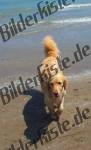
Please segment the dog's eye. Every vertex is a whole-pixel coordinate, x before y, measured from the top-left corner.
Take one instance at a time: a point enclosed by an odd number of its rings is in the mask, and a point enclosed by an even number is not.
[[[57,83],[60,85],[63,83],[59,82]]]

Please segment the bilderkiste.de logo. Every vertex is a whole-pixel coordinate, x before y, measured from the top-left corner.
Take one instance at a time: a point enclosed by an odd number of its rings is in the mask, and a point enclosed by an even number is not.
[[[41,1],[37,3],[36,13],[35,11],[34,13],[27,15],[29,16],[23,17],[23,15],[21,14],[18,15],[19,19],[17,22],[14,18],[11,18],[9,22],[9,23],[6,24],[6,23],[0,26],[0,34],[3,41],[4,42],[5,42],[9,40],[13,37],[21,32],[22,32],[28,28],[26,27],[30,27],[37,23],[39,23],[39,20],[42,20],[51,15],[59,11],[59,9],[63,9],[65,5],[66,6],[70,5],[73,2],[75,2],[75,0],[55,0],[51,1]]]

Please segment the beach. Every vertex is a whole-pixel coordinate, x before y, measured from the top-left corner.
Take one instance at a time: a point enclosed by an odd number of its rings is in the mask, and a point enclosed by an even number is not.
[[[33,150],[37,149],[44,150],[50,149],[57,150],[63,149],[61,150],[91,150],[91,117],[88,119],[83,119],[83,122],[75,126],[72,124],[75,112],[76,114],[78,107],[81,113],[82,113],[84,109],[89,110],[88,116],[91,116],[91,39],[91,0],[79,0],[72,4],[66,7],[66,6],[61,10],[59,9],[56,13],[41,20],[37,23],[16,35],[6,42],[3,42],[0,34],[0,90],[5,87],[11,90],[11,95],[13,95],[11,87],[9,86],[12,81],[15,85],[19,84],[19,77],[22,77],[24,83],[28,79],[34,78],[37,74],[37,68],[41,63],[44,58],[44,53],[43,40],[46,35],[51,35],[56,42],[61,53],[61,60],[68,57],[70,61],[67,65],[71,67],[66,66],[63,71],[67,77],[68,81],[68,87],[67,94],[65,98],[65,105],[64,110],[60,118],[60,123],[66,120],[70,121],[71,126],[70,130],[67,131],[62,134],[60,134],[57,123],[51,120],[50,115],[47,115],[44,108],[43,93],[41,93],[40,83],[35,84],[34,88],[32,88],[21,95],[20,94],[16,97],[10,100],[10,102],[3,106],[1,95],[0,96],[0,150]],[[19,19],[19,13],[25,18],[29,15],[37,11],[36,7],[39,0],[34,0],[28,1],[22,0],[22,2],[17,0],[4,0],[6,1],[0,0],[0,26],[4,24],[8,24],[11,18],[14,18],[15,24]],[[85,53],[76,55],[76,58],[80,58],[77,62],[73,54],[77,51],[77,45],[79,45],[80,52],[82,53],[83,49],[88,48],[89,50]],[[48,126],[48,134],[42,130]],[[41,128],[41,133],[37,134],[37,133]],[[39,140],[42,138],[42,141]]]
[[[26,134],[32,134],[29,132],[27,133],[26,131],[29,127],[28,120],[30,117],[30,127],[32,124],[37,128],[33,128],[36,133],[36,129],[40,129],[43,117],[43,113],[41,113],[42,110],[37,107],[41,107],[43,99],[42,99],[40,91],[40,86],[39,86],[35,89],[30,90],[30,94],[28,93],[24,95],[20,96],[5,106],[0,105],[0,122],[1,120],[0,127],[0,137],[2,137],[0,141],[0,149],[3,150],[7,150],[12,147],[10,146],[13,144],[15,148],[15,150],[20,146],[19,141],[20,140],[22,141],[23,145],[24,145],[30,141],[32,141],[32,137]],[[58,150],[62,147],[63,150],[67,150],[69,149],[74,150],[78,149],[80,150],[85,149],[90,150],[91,148],[91,143],[90,139],[91,135],[91,93],[90,95],[91,83],[91,77],[87,78],[85,76],[85,79],[79,79],[75,81],[70,81],[69,79],[69,86],[66,98],[65,99],[65,108],[60,118],[60,123],[65,120],[69,120],[72,124],[74,114],[76,113],[76,106],[77,108],[78,106],[81,111],[84,109],[89,109],[90,111],[88,114],[90,117],[89,119],[85,120],[81,123],[75,127],[71,127],[71,129],[63,134],[59,134],[55,139],[53,139],[54,135],[50,135],[52,136],[52,140],[48,142],[44,141],[43,146],[37,138],[37,141],[38,149],[44,149],[42,150],[51,149],[55,150],[55,148]],[[53,121],[47,122],[47,125],[45,121],[44,122],[44,126],[48,125],[48,130],[50,130],[53,128],[59,132],[58,130],[57,123]],[[27,145],[29,146],[29,150],[33,148],[36,149],[35,146],[31,145],[32,146]],[[35,120],[34,118],[31,117],[35,116]],[[42,118],[40,119],[38,121],[38,118]],[[31,95],[34,95],[33,98]],[[35,138],[35,134],[33,135]],[[32,105],[35,104],[36,102],[36,105]],[[34,119],[34,123],[33,120],[33,118]],[[47,117],[46,120],[48,119]]]

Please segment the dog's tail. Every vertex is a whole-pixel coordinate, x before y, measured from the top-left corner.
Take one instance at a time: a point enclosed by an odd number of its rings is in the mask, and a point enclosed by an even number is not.
[[[46,36],[43,42],[44,44],[45,53],[46,57],[51,57],[49,56],[56,57],[59,55],[59,51],[55,42],[51,36]]]

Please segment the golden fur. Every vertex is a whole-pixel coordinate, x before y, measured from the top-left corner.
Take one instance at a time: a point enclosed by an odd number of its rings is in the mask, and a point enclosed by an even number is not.
[[[41,74],[39,74],[40,81],[42,90],[44,94],[44,99],[45,103],[53,117],[56,116],[58,119],[60,115],[63,110],[64,96],[66,92],[67,82],[66,78],[63,74],[63,73],[60,69],[57,61],[57,57],[59,57],[59,51],[55,42],[52,38],[53,37],[48,36],[46,37],[45,37],[44,41],[43,41],[45,53],[45,57],[47,57],[43,60],[41,70]],[[49,73],[48,71],[49,68]],[[51,77],[50,75],[51,73]]]

